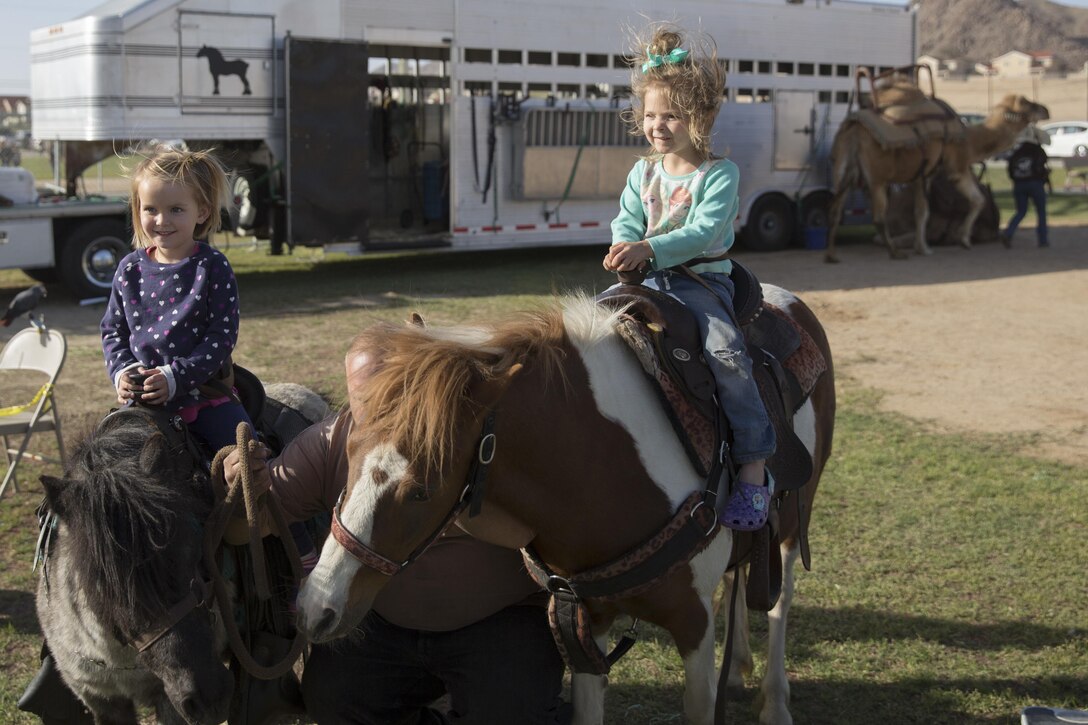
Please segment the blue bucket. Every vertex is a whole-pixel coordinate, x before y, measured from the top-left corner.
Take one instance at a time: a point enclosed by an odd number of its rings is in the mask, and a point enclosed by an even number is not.
[[[827,248],[827,227],[807,227],[804,232],[804,244],[806,249],[811,250],[822,250]]]

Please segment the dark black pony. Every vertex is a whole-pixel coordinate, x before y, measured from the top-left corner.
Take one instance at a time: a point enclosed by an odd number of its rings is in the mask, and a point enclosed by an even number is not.
[[[225,640],[221,619],[215,613],[202,572],[203,526],[215,503],[212,488],[181,424],[142,408],[126,408],[108,415],[77,448],[62,479],[42,477],[48,506],[55,515],[37,595],[37,609],[41,627],[64,681],[91,711],[98,723],[137,723],[136,705],[152,705],[161,723],[220,723],[227,718],[234,682],[224,663]]]
[[[237,75],[244,85],[243,95],[251,95],[251,89],[246,76],[248,63],[240,59],[226,61],[218,49],[204,45],[197,53],[197,57],[204,57],[208,59],[210,71],[214,82],[213,95],[219,95],[219,79],[221,75]]]
[[[42,477],[47,503],[39,550],[45,564],[37,592],[38,618],[56,669],[72,692],[90,709],[97,723],[137,724],[137,705],[153,706],[161,724],[218,724],[236,713],[281,705],[274,697],[258,702],[250,674],[274,684],[282,666],[291,667],[291,653],[278,665],[254,661],[241,642],[235,617],[240,602],[248,614],[245,578],[232,578],[243,591],[229,591],[219,574],[223,566],[214,554],[229,507],[217,506],[215,489],[204,465],[204,452],[197,448],[181,420],[158,407],[133,406],[110,413],[75,447],[63,478]],[[274,449],[286,444],[296,433],[329,414],[328,404],[316,393],[296,383],[261,384],[253,374],[235,365],[235,383],[251,417]],[[247,672],[235,694],[235,679],[226,668],[229,647]],[[39,712],[40,699],[55,700],[67,694],[44,688],[38,698],[28,689],[28,711]],[[239,571],[246,560],[235,552],[232,559]],[[226,499],[243,497],[235,490]],[[269,632],[250,629],[256,637]],[[217,611],[222,601],[226,617]]]

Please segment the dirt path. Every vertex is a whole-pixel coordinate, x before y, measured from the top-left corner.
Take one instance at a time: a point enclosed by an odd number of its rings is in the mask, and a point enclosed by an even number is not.
[[[838,372],[883,392],[883,408],[936,424],[941,429],[1017,435],[1016,445],[1028,440],[1037,455],[1083,465],[1088,459],[1088,229],[1081,227],[1052,228],[1052,248],[1035,248],[1033,227],[1020,231],[1012,251],[991,244],[968,251],[950,247],[936,248],[933,256],[893,262],[877,247],[846,247],[837,266],[824,264],[819,251],[743,256],[763,279],[796,290],[819,315],[828,333]]]

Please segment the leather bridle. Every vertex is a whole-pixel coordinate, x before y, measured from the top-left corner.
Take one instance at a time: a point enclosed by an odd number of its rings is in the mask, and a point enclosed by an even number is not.
[[[343,524],[340,507],[347,487],[341,493],[332,515],[331,532],[336,541],[354,558],[365,566],[388,576],[394,576],[424,553],[452,524],[465,509],[469,507],[469,515],[474,516],[479,513],[483,498],[487,470],[494,458],[496,450],[496,437],[494,432],[495,414],[492,410],[485,419],[476,448],[476,454],[467,475],[465,484],[458,500],[437,528],[400,563],[381,554],[362,541]]]
[[[132,639],[130,643],[139,653],[143,652],[164,636],[187,615],[196,608],[205,608],[210,612],[214,597],[210,583],[202,577],[196,576],[190,581],[190,589],[183,599],[171,607],[149,632],[140,635]]]

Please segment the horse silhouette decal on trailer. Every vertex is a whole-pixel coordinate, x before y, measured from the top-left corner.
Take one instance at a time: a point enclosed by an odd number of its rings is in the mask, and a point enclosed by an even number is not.
[[[226,61],[219,49],[203,45],[195,56],[208,58],[210,72],[213,78],[214,84],[213,95],[219,95],[219,78],[223,75],[237,75],[244,85],[243,95],[251,95],[251,89],[246,76],[248,63],[240,59]]]

